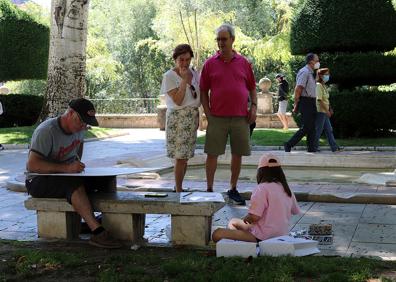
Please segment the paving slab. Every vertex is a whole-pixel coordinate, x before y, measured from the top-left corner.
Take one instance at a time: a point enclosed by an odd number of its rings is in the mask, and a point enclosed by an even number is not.
[[[368,243],[379,243],[396,244],[396,225],[377,224],[373,223],[359,223],[357,227],[356,231],[352,239],[353,242]]]
[[[385,260],[396,260],[396,244],[386,244],[372,243],[370,242],[366,243],[352,242],[348,250],[345,255],[349,257],[373,257]]]
[[[16,223],[17,222],[13,221],[0,220],[0,231],[6,230],[9,227],[16,224]]]
[[[321,251],[320,255],[359,256],[376,256],[386,259],[396,259],[396,219],[396,205],[384,205],[362,204],[307,202],[300,201],[300,206],[303,214],[292,217],[290,228],[294,230],[308,227],[312,223],[333,223],[334,241],[332,245],[320,246]],[[130,135],[87,143],[83,160],[88,166],[113,166],[122,165],[164,167],[172,168],[173,162],[165,156],[165,133],[155,129],[133,129]],[[34,211],[27,211],[23,206],[23,202],[27,197],[26,193],[18,193],[9,191],[4,188],[6,181],[15,176],[23,173],[27,155],[27,149],[7,150],[0,152],[0,238],[15,240],[42,240],[37,238],[36,223],[36,217]],[[344,166],[359,164],[363,169],[373,163],[373,167],[379,167],[385,163],[390,168],[394,169],[396,151],[386,152],[369,152],[363,151],[343,152],[339,154],[326,153],[312,154],[301,151],[294,151],[290,153],[275,151],[284,163],[291,165],[309,164],[330,166],[336,164]],[[366,193],[367,198],[374,194],[383,194],[396,199],[396,187],[386,187],[382,185],[372,185],[353,183],[314,183],[307,181],[289,183],[292,190],[297,193],[340,194]],[[146,237],[150,243],[169,245],[169,237],[170,215],[154,215],[148,214],[146,218]],[[216,213],[212,222],[212,229],[226,226],[232,217],[243,217],[247,212],[247,207],[228,205]],[[155,188],[172,190],[174,184],[173,179],[123,179],[123,184],[129,184],[133,187],[139,187],[143,189]],[[243,174],[238,189],[247,197],[256,184],[251,180],[253,176]],[[200,180],[186,179],[186,188],[205,191],[206,183],[204,177]],[[244,164],[256,165],[263,151],[254,151],[252,155],[243,159]],[[188,163],[202,166],[206,157],[202,150],[198,149],[194,158]],[[215,191],[225,192],[229,186],[228,181],[220,181],[215,179]],[[219,157],[219,164],[229,165],[231,155],[228,150],[225,155]]]
[[[37,232],[25,232],[7,231],[0,231],[0,238],[3,239],[8,240],[27,241],[34,241],[38,239],[37,236]]]
[[[342,213],[352,214],[356,213],[361,214],[366,206],[363,204],[353,204],[333,203],[315,203],[309,210],[309,212],[321,212]]]
[[[337,224],[355,224],[359,222],[360,214],[361,213],[356,213],[348,214],[337,212],[321,212],[323,211],[315,212],[311,212],[309,211],[304,215],[298,223],[315,224],[324,223],[322,224],[329,223],[334,225]]]
[[[369,204],[371,205],[367,205],[360,219],[360,223],[369,223],[390,224],[396,224],[396,206],[392,205],[381,205]]]
[[[214,228],[223,227],[223,228],[227,227],[229,221],[233,218],[242,218],[247,215],[248,209],[248,204],[247,202],[247,206],[234,206],[227,205],[215,213],[212,222],[212,226],[216,227]]]

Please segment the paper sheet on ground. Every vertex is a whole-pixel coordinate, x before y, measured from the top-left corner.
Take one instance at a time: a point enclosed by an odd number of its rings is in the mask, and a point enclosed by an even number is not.
[[[225,202],[223,197],[221,193],[211,192],[183,192],[181,193],[180,194],[180,203],[188,203],[207,202]]]
[[[134,168],[120,167],[86,167],[84,171],[80,173],[39,173],[26,173],[27,175],[32,176],[44,175],[61,176],[77,176],[82,177],[103,176],[110,176],[123,175],[140,173],[152,171],[155,171],[161,168],[156,167],[138,167]]]

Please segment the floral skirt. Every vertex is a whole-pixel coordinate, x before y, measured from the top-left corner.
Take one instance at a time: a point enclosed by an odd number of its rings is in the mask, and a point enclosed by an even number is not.
[[[168,110],[166,118],[166,138],[167,154],[169,158],[178,159],[188,159],[193,158],[196,144],[197,131],[199,120],[199,113],[198,108],[192,107],[186,107],[186,108],[175,110]]]

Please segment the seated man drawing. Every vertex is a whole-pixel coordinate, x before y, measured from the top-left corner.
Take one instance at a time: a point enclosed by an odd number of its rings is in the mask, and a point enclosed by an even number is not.
[[[48,119],[39,125],[33,133],[27,164],[27,170],[26,185],[28,192],[32,197],[45,198],[66,198],[68,202],[72,205],[74,209],[85,221],[91,230],[92,234],[89,243],[96,246],[106,248],[117,248],[121,246],[101,225],[95,218],[92,207],[87,194],[102,189],[94,178],[73,176],[29,175],[29,173],[78,173],[84,170],[85,164],[80,161],[82,156],[83,150],[84,133],[89,125],[97,126],[98,124],[95,115],[95,110],[93,105],[90,101],[83,98],[78,98],[70,102],[68,108],[65,113],[58,117]]]

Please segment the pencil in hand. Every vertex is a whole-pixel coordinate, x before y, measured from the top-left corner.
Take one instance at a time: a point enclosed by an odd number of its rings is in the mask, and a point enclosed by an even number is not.
[[[78,162],[79,162],[82,167],[82,173],[85,169],[85,165],[81,160],[79,155],[77,153],[76,158]]]

